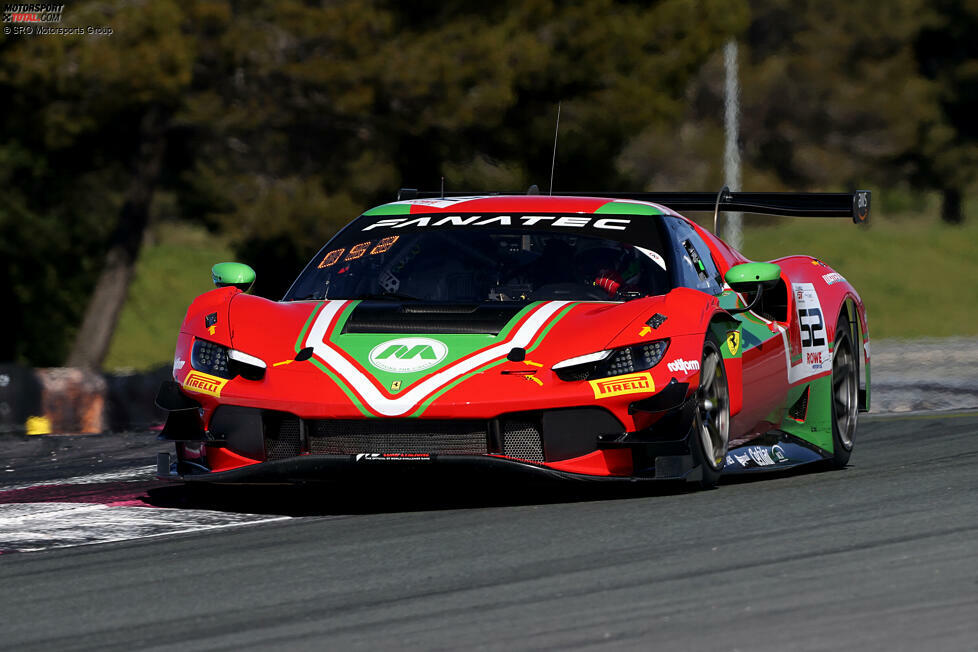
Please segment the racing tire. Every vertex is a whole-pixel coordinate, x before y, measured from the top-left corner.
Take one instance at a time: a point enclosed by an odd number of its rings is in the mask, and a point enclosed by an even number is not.
[[[831,410],[833,441],[833,456],[830,462],[833,468],[840,469],[846,466],[849,460],[853,446],[853,442],[858,420],[858,365],[848,324],[845,319],[840,319],[836,329],[834,348],[832,359],[831,389]]]
[[[712,488],[718,484],[725,462],[729,443],[730,409],[728,380],[719,346],[713,336],[709,335],[705,341],[701,363],[698,387],[695,394],[696,406],[693,424],[690,434],[690,449],[694,463],[702,469],[699,484],[702,488]]]

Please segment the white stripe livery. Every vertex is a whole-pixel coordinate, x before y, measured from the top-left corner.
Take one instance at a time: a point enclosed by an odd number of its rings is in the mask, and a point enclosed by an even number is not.
[[[326,341],[327,330],[335,317],[350,301],[327,301],[309,332],[303,346],[313,348],[314,353],[351,386],[355,389],[369,407],[378,413],[388,417],[402,416],[412,411],[428,396],[467,373],[487,363],[504,356],[513,348],[526,348],[536,337],[541,329],[552,316],[571,302],[567,301],[551,301],[537,308],[516,332],[505,341],[448,366],[401,395],[391,398],[384,396],[367,377]]]

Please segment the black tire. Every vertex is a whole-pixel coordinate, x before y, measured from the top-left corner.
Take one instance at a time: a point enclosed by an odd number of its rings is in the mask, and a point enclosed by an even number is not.
[[[697,404],[693,423],[689,436],[689,446],[694,462],[701,470],[700,487],[709,488],[716,486],[720,478],[725,462],[729,441],[730,411],[728,382],[719,346],[712,335],[708,335],[704,343],[700,372],[700,382],[695,395]]]
[[[841,469],[847,465],[851,454],[858,421],[858,362],[847,320],[843,318],[837,324],[832,362],[831,389],[831,407],[833,442],[833,456],[831,462],[833,468]]]

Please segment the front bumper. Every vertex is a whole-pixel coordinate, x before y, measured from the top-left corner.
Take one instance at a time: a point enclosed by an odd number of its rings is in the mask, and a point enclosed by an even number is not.
[[[344,478],[350,471],[360,477],[368,467],[397,468],[425,473],[466,469],[468,473],[487,472],[583,479],[690,479],[695,474],[686,439],[693,416],[691,401],[685,401],[687,385],[672,383],[656,396],[631,403],[630,414],[642,413],[653,425],[633,433],[608,409],[594,405],[503,413],[491,418],[473,419],[338,419],[308,418],[273,409],[219,404],[205,420],[199,403],[185,396],[174,383],[165,383],[156,402],[170,413],[160,439],[176,444],[176,455],[159,462],[160,478],[210,482],[301,482]]]

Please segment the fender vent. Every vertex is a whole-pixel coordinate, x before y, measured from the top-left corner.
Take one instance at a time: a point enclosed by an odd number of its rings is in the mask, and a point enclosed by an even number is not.
[[[798,399],[787,412],[789,416],[796,421],[800,422],[804,422],[807,417],[807,412],[809,397],[810,385],[805,387],[804,391]]]

